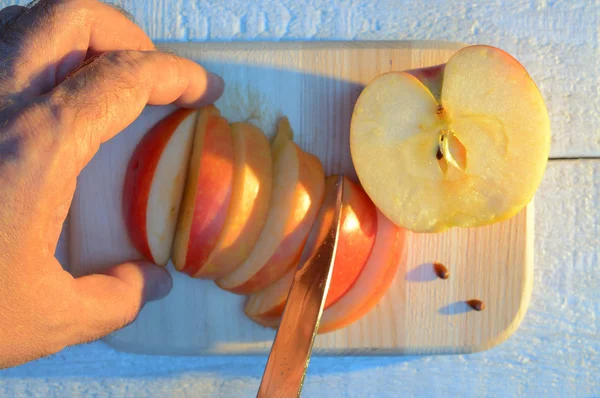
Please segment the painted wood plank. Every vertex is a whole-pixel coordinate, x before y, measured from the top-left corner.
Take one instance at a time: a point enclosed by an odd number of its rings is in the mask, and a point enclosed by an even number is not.
[[[549,0],[533,0],[458,2],[451,0],[437,0],[406,2],[387,0],[331,0],[261,0],[249,2],[245,0],[212,1],[154,0],[146,1],[116,0],[111,2],[129,11],[144,30],[156,41],[234,41],[245,40],[446,40],[471,44],[490,44],[508,51],[521,61],[539,86],[549,109],[553,134],[551,157],[600,156],[600,97],[597,92],[600,81],[597,66],[600,61],[599,35],[597,28],[600,24],[600,6],[596,0],[555,1]],[[29,0],[0,0],[0,8],[13,3],[28,4]]]

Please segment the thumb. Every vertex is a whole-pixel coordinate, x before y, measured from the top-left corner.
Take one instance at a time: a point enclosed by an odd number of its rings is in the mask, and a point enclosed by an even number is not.
[[[168,270],[147,262],[128,262],[110,268],[97,274],[80,277],[75,282],[80,303],[83,307],[78,323],[81,328],[75,337],[76,341],[71,344],[77,344],[98,339],[133,322],[137,317],[145,303],[163,298],[168,295],[172,287],[172,280]]]

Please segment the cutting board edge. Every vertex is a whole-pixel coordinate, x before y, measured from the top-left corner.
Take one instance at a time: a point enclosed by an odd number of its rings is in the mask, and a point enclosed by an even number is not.
[[[446,48],[458,50],[461,48],[476,44],[464,42],[445,40],[416,40],[407,39],[403,40],[363,40],[359,41],[337,40],[283,40],[271,41],[265,40],[249,41],[223,41],[219,40],[202,42],[164,41],[156,41],[155,43],[158,49],[164,49],[171,52],[175,49],[183,49],[187,47],[216,49],[216,47],[224,51],[237,51],[241,50],[248,51],[259,50],[263,49],[265,45],[274,50],[300,50],[341,48],[368,49],[411,48],[411,47],[430,48]],[[226,47],[221,49],[220,46]]]

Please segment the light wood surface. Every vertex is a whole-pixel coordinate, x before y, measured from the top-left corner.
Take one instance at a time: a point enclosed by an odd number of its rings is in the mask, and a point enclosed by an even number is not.
[[[533,210],[531,206],[509,221],[484,228],[455,230],[435,235],[409,235],[408,254],[389,292],[375,308],[361,320],[343,330],[317,337],[315,353],[339,354],[406,353],[418,354],[470,352],[486,349],[502,341],[516,329],[523,317],[530,299],[533,267]],[[348,127],[353,104],[363,86],[378,74],[392,70],[402,70],[445,62],[460,45],[428,42],[373,42],[360,44],[247,43],[170,45],[169,49],[196,60],[225,78],[227,90],[217,105],[231,121],[247,119],[263,128],[268,135],[272,135],[276,119],[281,115],[288,116],[302,148],[319,156],[328,174],[340,172],[355,176],[348,150]],[[120,350],[143,353],[166,354],[267,353],[275,331],[256,326],[242,314],[244,298],[221,291],[212,282],[195,280],[173,272],[174,289],[165,300],[149,304],[134,323],[106,338],[107,342]],[[70,269],[76,275],[92,272],[110,264],[140,257],[129,243],[121,217],[121,191],[125,166],[134,147],[147,129],[170,108],[149,108],[132,126],[104,146],[80,176],[70,218]],[[436,279],[431,264],[438,260],[449,266],[451,277],[447,280]],[[487,305],[483,312],[470,311],[463,300],[479,298]]]

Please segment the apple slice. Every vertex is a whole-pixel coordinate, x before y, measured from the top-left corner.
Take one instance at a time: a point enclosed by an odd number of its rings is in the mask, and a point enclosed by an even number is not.
[[[188,161],[190,156],[197,112],[187,109],[178,109],[155,124],[141,140],[135,149],[127,167],[123,193],[123,211],[126,228],[133,245],[147,260],[162,266],[166,265],[169,259],[183,191],[186,178]]]
[[[406,254],[406,240],[407,230],[398,227],[377,209],[377,231],[373,247],[362,271],[356,281],[344,295],[332,305],[324,309],[319,328],[319,333],[325,333],[340,329],[347,326],[361,318],[373,308],[387,292],[393,282],[399,266],[404,263]],[[255,322],[266,327],[277,328],[294,275],[295,269],[288,271],[284,277],[266,289],[250,296],[245,308],[246,315]]]
[[[376,237],[378,221],[377,210],[362,188],[358,185],[345,177],[340,231],[333,272],[324,308],[329,308],[344,297],[346,292],[350,290],[363,271],[372,250]],[[280,279],[269,287],[250,296],[245,307],[245,313],[251,318],[264,325],[262,320],[277,317],[282,314],[285,303],[296,269],[292,268]],[[337,176],[331,176],[326,179],[326,191],[334,189]],[[325,215],[322,210],[317,219],[321,220]],[[316,222],[312,228],[316,228],[322,223]],[[309,241],[307,245],[313,245]]]
[[[340,329],[347,326],[361,318],[373,308],[387,292],[393,282],[399,266],[404,263],[406,254],[406,244],[407,230],[399,228],[379,211],[377,211],[377,223],[378,227],[373,249],[365,265],[363,270],[354,284],[340,299],[331,306],[324,310],[319,327],[319,333],[325,333]]]
[[[204,266],[221,235],[227,216],[231,199],[233,172],[233,148],[232,137],[229,124],[220,114],[217,108],[211,105],[199,111],[186,183],[173,245],[173,261],[176,269],[193,276]]]
[[[352,181],[345,177],[344,184],[342,215],[338,244],[334,268],[324,308],[328,308],[338,300],[349,290],[361,273],[372,250],[377,229],[377,216],[376,207],[362,188]],[[333,186],[337,176],[329,176],[326,181],[327,186]]]
[[[266,223],[256,244],[249,256],[242,264],[227,276],[216,281],[217,285],[223,289],[239,294],[250,294],[263,289],[282,277],[286,272],[298,262],[308,235],[322,203],[324,194],[324,174],[322,165],[318,158],[301,150],[294,142],[288,139],[273,156],[274,160],[274,177],[271,204]]]
[[[538,89],[522,65],[504,51],[488,46],[471,46],[458,51],[446,64],[427,69],[383,74],[372,81],[363,91],[358,99],[352,116],[350,138],[352,159],[361,183],[377,207],[397,225],[419,232],[438,232],[454,226],[469,227],[486,225],[512,217],[530,202],[542,179],[549,154],[550,128],[546,107]]]
[[[244,312],[253,321],[263,326],[277,328],[280,318],[283,313],[285,305],[296,271],[296,267],[291,267],[284,276],[266,288],[249,296],[245,305]]]
[[[205,266],[201,267],[194,276],[205,279],[216,279],[221,278],[233,271],[247,258],[257,241],[267,218],[272,188],[272,163],[271,152],[268,140],[260,129],[248,123],[232,123],[231,128],[231,133],[233,140],[234,163],[233,182],[230,207],[222,233],[218,242],[206,262]]]

